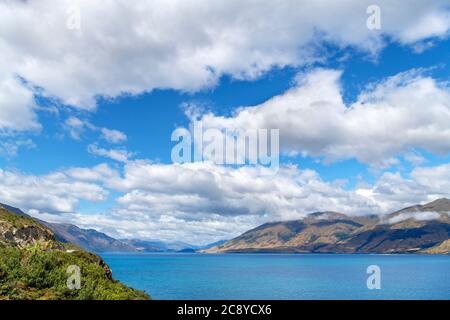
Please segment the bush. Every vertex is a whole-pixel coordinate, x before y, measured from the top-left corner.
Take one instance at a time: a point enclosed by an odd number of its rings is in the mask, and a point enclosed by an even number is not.
[[[0,299],[71,299],[120,300],[145,299],[149,298],[145,293],[131,289],[113,279],[109,276],[107,267],[100,258],[95,255],[82,251],[76,251],[71,253],[58,250],[47,251],[37,247],[27,248],[28,249],[10,248],[0,248]],[[68,277],[66,270],[71,265],[77,265],[81,271],[81,288],[77,290],[68,290],[66,282]]]

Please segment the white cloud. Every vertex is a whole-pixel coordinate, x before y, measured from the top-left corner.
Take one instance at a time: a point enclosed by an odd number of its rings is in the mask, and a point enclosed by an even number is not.
[[[123,176],[104,180],[105,186],[125,193],[118,199],[118,203],[132,210],[143,210],[183,216],[187,214],[207,215],[212,214],[228,216],[251,215],[268,216],[272,219],[293,219],[315,211],[338,211],[350,214],[383,214],[410,205],[434,200],[443,197],[450,197],[449,187],[450,165],[422,168],[418,168],[412,171],[408,179],[397,173],[385,172],[373,185],[359,186],[352,190],[345,189],[341,182],[325,182],[314,170],[301,170],[295,166],[282,166],[275,176],[260,175],[256,167],[246,167],[236,168],[220,166],[209,163],[159,164],[141,160],[129,161],[125,166]]]
[[[406,4],[383,0],[376,2],[381,8],[382,29],[374,31],[366,28],[366,8],[373,2],[357,0],[342,2],[321,0],[315,1],[263,0],[242,2],[237,0],[215,1],[188,1],[184,0],[152,1],[105,0],[100,2],[82,0],[2,1],[0,5],[0,68],[8,78],[19,75],[34,85],[43,89],[43,93],[57,98],[69,105],[92,110],[96,105],[96,97],[114,97],[124,94],[137,94],[157,88],[168,88],[191,91],[214,85],[221,76],[226,74],[236,78],[255,78],[274,67],[297,66],[324,59],[328,53],[320,49],[324,40],[340,47],[350,46],[373,53],[382,47],[385,36],[404,44],[411,44],[430,37],[447,37],[449,28],[447,0],[413,1]],[[67,29],[70,11],[74,7],[80,9],[81,30]]]
[[[47,221],[62,222],[70,222],[84,228],[93,228],[119,239],[155,239],[169,241],[181,241],[196,244],[207,244],[218,240],[229,239],[242,233],[253,227],[258,218],[253,216],[243,216],[233,217],[213,216],[198,220],[191,220],[165,215],[135,214],[127,210],[119,210],[109,214],[88,215],[74,214],[60,216],[50,215],[34,211],[33,215]]]
[[[357,189],[356,193],[366,197],[377,203],[382,213],[388,213],[394,210],[420,203],[430,202],[439,198],[450,198],[450,164],[426,167],[418,167],[414,169],[409,173],[409,177],[404,177],[399,173],[385,172],[372,186],[363,186]]]
[[[98,147],[96,144],[90,144],[87,149],[89,153],[100,156],[105,157],[121,162],[127,162],[129,158],[133,156],[133,154],[129,152],[125,149],[124,148],[118,149],[106,149]]]
[[[80,167],[70,168],[65,171],[65,174],[69,177],[76,180],[88,182],[101,182],[103,183],[112,179],[117,179],[120,177],[118,171],[112,168],[108,165],[103,163],[96,166],[90,168],[86,168]]]
[[[450,13],[447,11],[441,11],[443,12],[426,13],[423,15],[408,28],[402,31],[400,37],[403,42],[409,43],[413,43],[423,39],[426,39],[432,37],[442,37],[447,35],[450,27]]]
[[[115,144],[119,143],[124,142],[127,140],[127,136],[122,132],[117,130],[104,128],[99,129],[101,130],[102,138],[107,141],[111,143]]]
[[[15,157],[17,155],[19,148],[34,148],[35,146],[31,139],[3,139],[3,141],[0,141],[0,156],[3,156],[7,158]]]
[[[33,92],[24,86],[16,79],[12,78],[4,80],[0,79],[0,134],[11,133],[22,131],[34,130],[38,130],[41,128],[35,113],[36,105],[34,99]]]
[[[421,155],[416,152],[412,152],[405,154],[404,159],[408,162],[415,166],[421,165],[425,163],[427,160]]]
[[[441,214],[436,212],[405,212],[388,219],[387,223],[392,224],[398,223],[406,220],[411,219],[418,221],[424,221],[437,219],[441,217]]]
[[[417,182],[431,190],[433,194],[448,194],[450,189],[450,164],[444,164],[439,166],[429,167],[420,167],[416,168],[412,171],[411,175]]]
[[[67,118],[64,124],[64,129],[69,133],[70,137],[76,140],[80,140],[81,139],[81,135],[88,130],[93,130],[96,128],[89,121],[85,120],[79,118],[74,116],[69,116],[71,117]]]
[[[387,167],[398,163],[397,156],[410,154],[416,149],[425,150],[435,154],[450,154],[450,89],[444,84],[439,83],[415,70],[397,75],[369,87],[359,95],[356,101],[349,105],[344,105],[340,82],[341,71],[319,69],[298,77],[295,87],[280,95],[272,98],[259,106],[239,108],[232,117],[217,116],[211,113],[197,116],[203,123],[204,128],[249,129],[280,129],[280,149],[288,154],[297,153],[323,158],[327,161],[332,161],[355,158],[362,162],[381,167]]]
[[[0,202],[19,207],[24,210],[36,210],[53,213],[75,212],[80,200],[95,201],[102,201],[106,199],[109,192],[97,184],[82,181],[78,181],[70,177],[61,171],[39,176],[35,175],[27,175],[22,173],[0,169]]]
[[[122,143],[127,141],[127,136],[123,132],[113,129],[98,127],[93,124],[88,120],[79,118],[75,116],[69,116],[65,121],[63,125],[63,129],[68,132],[69,136],[73,139],[77,140],[81,140],[83,134],[88,133],[90,134],[95,133],[99,133],[99,138],[109,143],[113,144],[117,144]],[[94,146],[90,146],[89,149],[91,153],[98,153],[99,151],[98,147]],[[112,154],[118,155],[119,153],[126,156],[126,153],[122,152],[112,152]],[[101,153],[106,154],[106,151],[100,151]]]

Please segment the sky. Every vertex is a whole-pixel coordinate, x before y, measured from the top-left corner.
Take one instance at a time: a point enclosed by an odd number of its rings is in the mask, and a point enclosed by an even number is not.
[[[352,215],[385,214],[404,207],[450,196],[450,7],[448,1],[360,1],[289,1],[285,0],[211,1],[202,0],[138,1],[116,1],[60,0],[22,1],[2,0],[0,4],[0,202],[19,207],[33,216],[49,221],[73,223],[83,228],[94,228],[115,237],[183,241],[200,244],[231,238],[265,222],[300,218],[315,211],[338,211]],[[222,165],[207,160],[181,164],[172,162],[171,152],[176,143],[170,139],[175,129],[190,129],[195,121],[200,121],[206,129],[279,129],[280,165],[276,173],[265,175],[254,165]]]

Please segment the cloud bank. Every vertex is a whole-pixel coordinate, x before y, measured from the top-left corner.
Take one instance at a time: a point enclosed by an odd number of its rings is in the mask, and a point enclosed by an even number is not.
[[[447,37],[450,26],[449,13],[446,0],[410,1],[406,11],[403,4],[385,0],[376,2],[381,9],[382,30],[369,30],[366,26],[367,8],[372,2],[358,0],[341,2],[320,0],[316,1],[263,0],[241,1],[236,0],[218,1],[171,0],[169,5],[164,1],[105,0],[100,2],[84,0],[66,0],[16,1],[8,0],[0,2],[0,106],[2,110],[0,118],[0,129],[29,130],[38,127],[32,97],[36,93],[57,99],[62,103],[84,110],[94,110],[97,97],[111,98],[126,94],[137,95],[160,87],[186,91],[195,91],[215,85],[221,76],[226,75],[239,79],[253,79],[275,67],[306,65],[327,58],[327,51],[322,49],[324,42],[341,48],[349,46],[375,55],[388,40],[410,46],[426,39]],[[14,119],[10,117],[11,108],[20,113],[20,118]],[[17,82],[17,76],[27,82],[27,87]]]
[[[209,163],[175,164],[158,164],[145,160],[127,161],[122,172],[108,165],[104,164],[89,168],[70,168],[42,176],[32,176],[4,170],[0,171],[0,197],[5,202],[20,207],[37,216],[52,221],[72,221],[81,226],[92,227],[118,237],[159,238],[169,240],[183,239],[195,242],[210,242],[234,236],[264,222],[302,218],[309,213],[319,211],[338,211],[353,215],[372,214],[385,214],[406,206],[429,201],[442,197],[450,197],[450,188],[441,188],[448,180],[450,169],[448,165],[416,168],[407,178],[398,173],[385,173],[372,184],[349,189],[341,182],[326,182],[313,170],[302,170],[295,166],[283,166],[276,176],[261,176],[256,168],[249,167],[235,168],[214,165]],[[109,194],[116,194],[110,208],[103,214],[77,214],[78,205],[84,200],[95,202],[104,202]],[[435,175],[437,179],[427,180],[428,174]]]

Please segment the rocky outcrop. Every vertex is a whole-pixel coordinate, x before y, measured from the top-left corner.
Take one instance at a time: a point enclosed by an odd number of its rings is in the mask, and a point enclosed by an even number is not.
[[[39,245],[48,248],[61,248],[61,244],[57,242],[52,231],[44,226],[41,225],[31,218],[25,215],[20,215],[7,210],[4,206],[0,206],[0,245],[17,247],[22,248]]]

